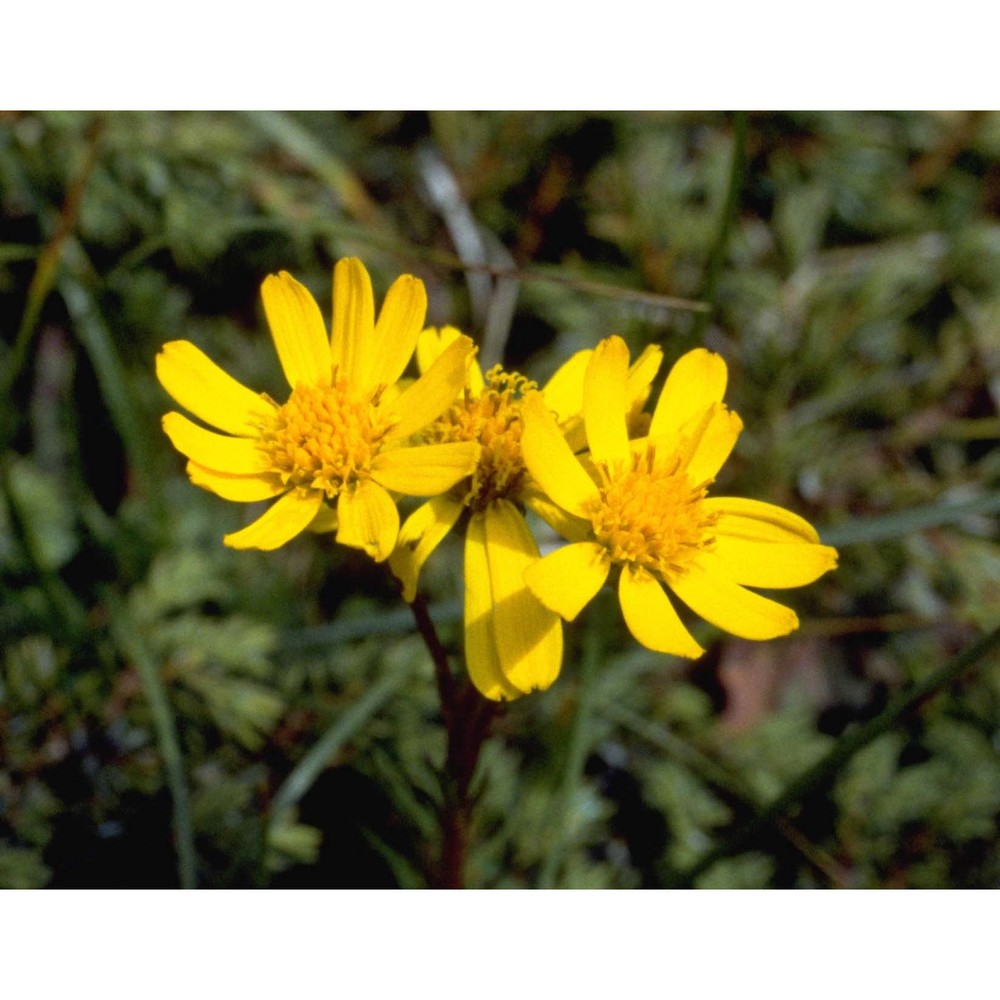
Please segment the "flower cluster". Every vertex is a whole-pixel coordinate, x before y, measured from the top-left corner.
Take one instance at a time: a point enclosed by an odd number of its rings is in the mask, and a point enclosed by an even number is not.
[[[805,521],[785,509],[757,501],[707,495],[736,442],[743,423],[723,402],[728,370],[721,357],[699,348],[684,355],[671,369],[651,416],[643,413],[663,352],[650,347],[632,364],[624,341],[615,335],[569,359],[544,387],[499,366],[482,372],[471,340],[452,327],[425,329],[426,295],[421,281],[405,274],[390,287],[376,321],[371,279],[360,261],[346,258],[335,265],[331,332],[310,293],[286,272],[264,280],[262,302],[291,395],[281,404],[236,382],[188,340],[167,343],[157,358],[157,376],[173,399],[220,434],[171,411],[163,419],[164,431],[187,460],[190,480],[226,499],[243,502],[276,500],[261,516],[223,541],[234,548],[275,549],[306,529],[336,532],[336,539],[390,565],[408,602],[416,599],[421,569],[446,535],[458,527],[464,534],[465,653],[470,679],[486,698],[506,701],[552,684],[562,661],[562,619],[573,620],[615,569],[624,622],[638,641],[652,649],[689,658],[703,654],[663,588],[669,588],[689,609],[720,628],[748,639],[769,639],[797,628],[795,612],[746,588],[787,588],[808,584],[836,565],[836,554]],[[543,557],[524,513],[530,511],[568,542]],[[406,496],[428,498],[401,523],[396,502]],[[402,378],[415,353],[420,376],[411,382]]]
[[[691,610],[720,628],[747,639],[768,639],[787,634],[799,625],[794,611],[745,587],[786,588],[808,584],[837,564],[837,550],[820,544],[816,531],[799,516],[774,505],[746,499],[707,496],[708,489],[732,450],[743,427],[741,419],[722,402],[728,373],[723,358],[700,348],[683,355],[670,371],[644,436],[630,439],[625,414],[629,351],[621,338],[612,336],[599,344],[586,368],[583,409],[589,455],[575,456],[540,398],[531,397],[525,405],[522,450],[527,468],[543,490],[573,519],[563,534],[570,543],[533,564],[525,573],[527,586],[544,605],[571,621],[605,583],[613,565],[620,568],[618,592],[624,619],[633,636],[647,648],[694,658],[704,653],[680,618],[662,586],[669,587]]]
[[[411,276],[400,277],[389,290],[376,323],[370,277],[359,260],[344,259],[334,269],[333,321],[329,336],[317,304],[307,289],[285,272],[266,278],[261,289],[264,309],[291,394],[283,405],[236,382],[189,341],[168,342],[157,357],[157,376],[170,396],[200,419],[226,433],[213,433],[174,411],[163,417],[163,428],[176,448],[187,457],[190,480],[226,499],[248,502],[280,497],[260,518],[223,540],[234,548],[275,549],[315,522],[336,531],[337,542],[362,549],[380,562],[389,556],[398,538],[399,516],[392,493],[429,497],[451,488],[475,468],[479,450],[473,441],[418,445],[412,438],[446,409],[462,385],[475,348],[468,337],[457,338],[422,377],[403,390],[399,382],[413,355],[427,313],[424,284]]]

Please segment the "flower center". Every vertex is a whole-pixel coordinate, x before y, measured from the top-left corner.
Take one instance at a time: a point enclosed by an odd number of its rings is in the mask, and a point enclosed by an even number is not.
[[[693,485],[685,472],[679,469],[679,458],[671,465],[654,467],[654,449],[650,446],[644,453],[633,455],[631,466],[612,476],[602,467],[598,470],[604,481],[590,516],[597,541],[605,546],[612,560],[644,567],[662,576],[683,573],[693,556],[714,542],[712,530],[717,516],[705,513],[702,504],[709,483]]]
[[[439,441],[478,441],[481,447],[479,463],[473,473],[455,488],[463,492],[462,503],[475,510],[484,510],[493,499],[512,497],[518,493],[525,473],[520,444],[522,425],[520,413],[522,399],[526,393],[536,387],[535,383],[515,372],[506,372],[498,365],[485,374],[485,386],[477,397],[472,397],[467,388],[462,398],[433,425],[431,434]]]
[[[275,426],[264,433],[260,444],[268,453],[274,470],[279,473],[283,482],[293,486],[323,490],[331,500],[349,483],[368,476],[384,430],[374,418],[372,401],[358,394],[347,380],[335,380],[331,383],[308,384],[299,383],[278,413]]]

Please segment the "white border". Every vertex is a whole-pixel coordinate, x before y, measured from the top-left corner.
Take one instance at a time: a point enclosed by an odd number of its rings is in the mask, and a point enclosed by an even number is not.
[[[0,92],[7,108],[481,108],[579,109],[990,108],[1000,104],[1000,81],[987,5],[958,0],[942,10],[856,0],[826,6],[775,0],[747,3],[677,4],[630,0],[586,6],[509,0],[500,5],[438,0],[400,4],[303,3],[223,5],[179,0],[163,7],[97,0],[58,8],[15,3],[4,15],[4,56],[0,66]]]

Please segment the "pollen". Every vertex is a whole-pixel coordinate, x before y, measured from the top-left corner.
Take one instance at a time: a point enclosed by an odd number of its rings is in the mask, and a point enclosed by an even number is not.
[[[268,453],[273,469],[286,485],[322,490],[332,500],[347,484],[370,476],[372,461],[379,450],[381,437],[384,432],[375,418],[373,401],[360,395],[346,380],[334,380],[313,385],[299,383],[277,414],[275,425],[262,435],[261,446]]]
[[[494,499],[508,499],[516,497],[526,473],[521,451],[521,402],[525,394],[537,386],[534,382],[515,372],[507,372],[498,364],[484,375],[485,385],[479,394],[474,396],[467,388],[461,399],[437,421],[431,433],[439,441],[477,441],[481,447],[479,462],[474,472],[455,488],[462,494],[462,503],[474,510],[484,510]]]
[[[613,561],[648,569],[666,578],[683,574],[693,555],[713,544],[715,516],[704,511],[702,503],[709,483],[693,484],[682,468],[679,457],[665,465],[657,462],[654,449],[650,447],[644,453],[634,454],[630,466],[613,474],[603,468],[598,469],[602,482],[590,515],[597,541],[605,547]]]

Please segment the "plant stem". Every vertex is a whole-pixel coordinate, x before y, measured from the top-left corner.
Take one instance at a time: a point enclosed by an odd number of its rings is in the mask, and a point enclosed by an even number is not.
[[[432,658],[445,724],[450,729],[455,707],[457,686],[451,671],[447,653],[437,634],[436,629],[428,611],[426,598],[418,594],[410,606],[420,634]]]
[[[451,670],[446,651],[439,638],[427,608],[426,599],[418,595],[411,606],[417,626],[434,663],[443,719],[447,734],[443,781],[443,798],[441,811],[442,843],[440,863],[431,880],[436,888],[463,888],[465,884],[465,867],[469,832],[474,804],[469,793],[482,748],[499,709],[498,705],[483,698],[469,682],[457,682]]]
[[[497,706],[484,698],[468,683],[460,693],[458,709],[453,716],[453,723],[448,730],[442,822],[443,838],[441,864],[435,884],[440,888],[463,888],[465,884],[464,871],[474,802],[470,797],[469,792],[482,747],[489,733],[492,721],[497,712]]]

